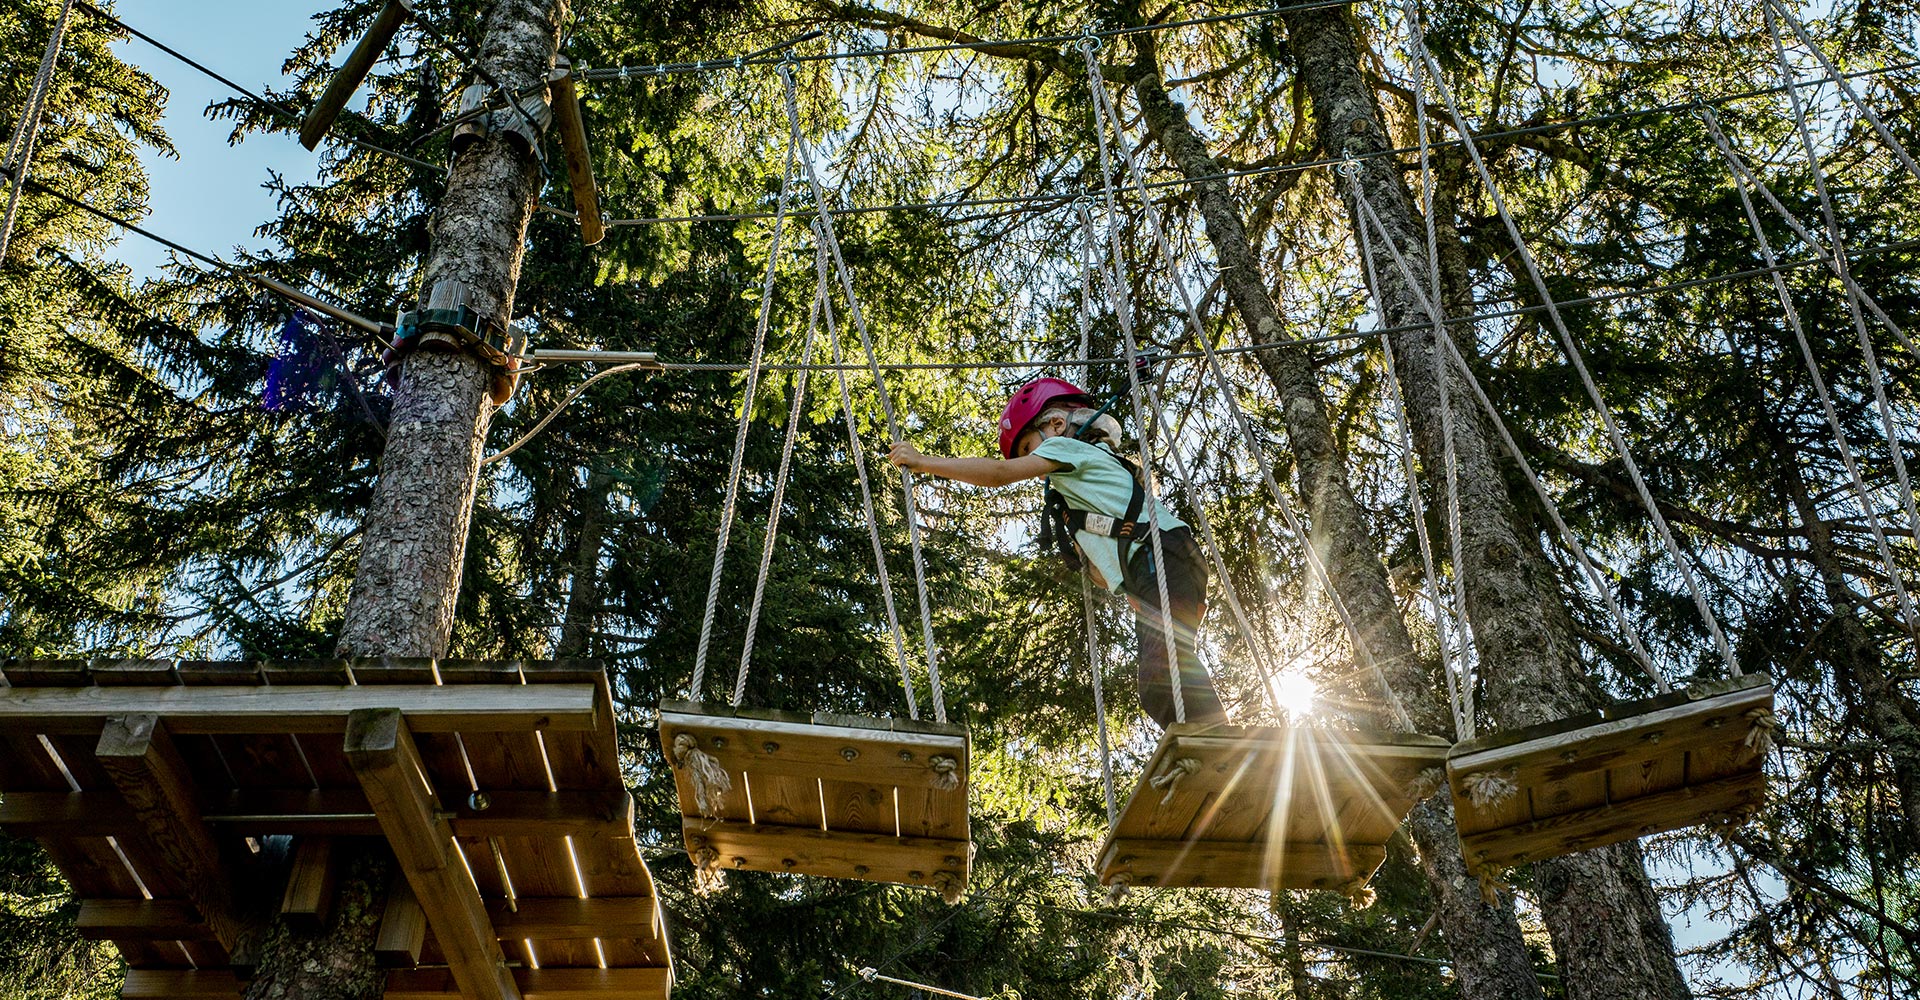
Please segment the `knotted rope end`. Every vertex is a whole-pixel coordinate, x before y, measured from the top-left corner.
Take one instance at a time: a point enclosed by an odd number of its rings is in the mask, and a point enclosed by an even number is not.
[[[702,817],[711,820],[719,820],[719,808],[732,788],[730,775],[715,757],[699,748],[697,738],[691,734],[682,732],[674,736],[672,755],[674,763],[687,777],[693,789],[697,809]]]
[[[1483,771],[1467,775],[1463,780],[1468,792],[1471,803],[1478,810],[1488,810],[1500,805],[1520,792],[1513,769],[1504,769],[1497,771]]]

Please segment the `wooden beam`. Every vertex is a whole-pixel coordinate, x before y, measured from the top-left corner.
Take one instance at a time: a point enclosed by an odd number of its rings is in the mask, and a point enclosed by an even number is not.
[[[457,837],[512,836],[552,838],[630,837],[633,800],[625,790],[491,791],[488,809],[474,810],[463,789],[448,787],[438,793]],[[246,789],[207,792],[200,800],[203,821],[237,835],[377,836],[382,833],[364,792],[357,787],[318,789]],[[117,793],[102,788],[83,792],[10,792],[0,799],[0,827],[19,837],[120,836],[142,829]]]
[[[518,897],[516,910],[502,900],[490,900],[487,907],[500,940],[532,939],[536,940],[614,938],[643,940],[656,938],[660,922],[657,899],[649,897],[625,897],[581,899],[568,897]]]
[[[123,1000],[238,1000],[242,995],[243,986],[231,971],[222,969],[128,969],[120,995]]]
[[[1508,866],[1607,845],[1696,824],[1718,816],[1757,809],[1766,802],[1767,778],[1758,768],[1752,773],[1737,775],[1484,832],[1461,835],[1462,852],[1471,871],[1495,871]]]
[[[339,733],[350,713],[364,709],[394,708],[406,713],[414,729],[424,732],[592,731],[595,727],[595,685],[582,683],[502,686],[367,685],[357,686],[18,687],[0,690],[0,732],[97,734],[108,717],[146,713],[163,716],[175,734]]]
[[[399,872],[392,880],[378,932],[375,947],[376,960],[383,966],[411,967],[418,964],[424,943],[427,926],[426,917],[405,874]]]
[[[1100,853],[1100,875],[1104,885],[1113,882],[1115,874],[1129,874],[1134,885],[1172,887],[1211,887],[1281,889],[1340,889],[1357,878],[1369,876],[1385,861],[1385,845],[1348,843],[1337,847],[1326,843],[1296,843],[1274,848],[1260,842],[1115,840],[1106,845]]]
[[[513,970],[513,977],[526,1000],[665,1000],[671,985],[671,971],[664,968],[619,968],[613,969],[545,968]],[[458,985],[447,969],[407,969],[388,972],[385,1000],[445,1000],[459,995]]]
[[[133,817],[144,827],[145,840],[184,887],[222,947],[231,953],[239,943],[242,929],[234,910],[227,874],[223,870],[218,849],[202,820],[188,766],[157,714],[135,714],[108,719],[96,748],[96,759],[120,793]]]
[[[333,863],[334,838],[321,836],[304,836],[296,839],[287,884],[281,900],[280,912],[291,924],[315,929],[324,924],[331,909],[336,869]]]
[[[160,940],[213,941],[213,935],[191,903],[179,901],[110,899],[86,899],[81,901],[76,927],[79,937],[90,940]]]
[[[343,65],[331,78],[326,89],[302,122],[299,135],[302,145],[310,151],[315,149],[393,38],[399,28],[413,14],[413,0],[388,0],[367,33],[361,37]]]
[[[819,830],[814,828],[692,819],[683,820],[683,835],[690,851],[709,846],[717,852],[721,868],[796,873],[828,877],[931,886],[939,884],[938,873],[952,872],[964,881],[970,869],[970,844],[964,840]]]
[[[563,56],[556,59],[556,67],[549,77],[550,100],[563,151],[583,244],[591,246],[601,241],[605,234],[591,159],[591,154],[570,62]]]
[[[912,788],[933,787],[941,777],[929,764],[934,755],[954,758],[964,787],[970,755],[967,736],[749,718],[691,714],[662,710],[659,729],[664,750],[672,758],[676,736],[684,734],[697,738],[699,747],[729,770],[812,779],[819,778]]]
[[[440,807],[402,713],[394,708],[356,710],[349,716],[344,749],[402,869],[414,891],[460,991],[474,1000],[520,1000],[521,994],[507,967],[474,880],[457,851],[451,826],[439,815]],[[515,687],[508,691],[530,691],[529,687]]]

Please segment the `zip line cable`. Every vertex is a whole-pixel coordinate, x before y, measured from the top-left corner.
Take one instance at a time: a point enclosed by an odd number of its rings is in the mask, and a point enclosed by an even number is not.
[[[29,89],[27,99],[0,164],[13,178],[0,222],[0,264],[4,264],[6,252],[17,217],[25,182],[30,175],[33,152],[40,130],[47,92],[64,42],[74,0],[64,0],[44,50],[43,56]]]
[[[1622,291],[1556,300],[1563,308],[1631,301],[1831,264],[1824,248],[1818,258],[1790,261]],[[27,179],[26,185],[111,224],[222,271],[261,285],[294,305],[307,305],[266,284],[266,280],[63,192],[37,180]],[[1427,329],[1431,324],[1424,320],[1417,323],[1243,345],[1211,347],[1211,354],[1228,356],[1354,342],[1407,331]],[[1124,363],[1121,358],[1072,359],[1051,360],[940,362],[879,362],[883,371],[1031,370],[1050,367],[1083,367]],[[1532,305],[1446,318],[1447,326],[1470,325],[1496,320],[1531,316],[1545,312],[1545,305]],[[1851,260],[1865,260],[1920,248],[1920,236],[1862,248],[1850,248],[1846,255]],[[662,362],[651,365],[660,370],[700,372],[743,372],[751,367],[746,362]],[[870,371],[868,363],[806,364],[814,371]],[[1205,358],[1205,351],[1159,354],[1159,361]],[[803,366],[792,363],[763,363],[762,371],[794,371]],[[0,176],[13,177],[11,172],[0,166]]]
[[[277,116],[298,124],[304,117],[285,106],[274,103],[172,47],[133,27],[113,14],[82,0],[74,0],[75,5],[96,17],[106,21],[193,69],[223,85]],[[378,153],[419,168],[445,174],[446,168],[395,150],[345,135],[338,135],[339,140],[367,151]],[[368,122],[368,127],[377,127]]]

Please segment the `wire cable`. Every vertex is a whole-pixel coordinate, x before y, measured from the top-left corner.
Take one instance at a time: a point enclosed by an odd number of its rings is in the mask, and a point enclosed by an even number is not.
[[[4,263],[11,234],[15,224],[26,178],[30,176],[32,156],[40,130],[46,96],[65,37],[74,0],[64,0],[52,29],[40,63],[29,89],[27,99],[7,148],[4,161],[0,161],[13,179],[0,224],[0,263]]]

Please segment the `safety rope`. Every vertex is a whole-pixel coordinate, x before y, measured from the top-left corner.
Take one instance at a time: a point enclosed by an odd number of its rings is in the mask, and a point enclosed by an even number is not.
[[[840,404],[848,436],[848,446],[858,481],[863,512],[875,561],[877,585],[881,595],[910,716],[916,720],[920,717],[917,699],[912,681],[905,632],[899,620],[866,463],[864,443],[860,436],[846,369],[835,368]],[[837,365],[842,356],[841,342],[830,296],[823,296],[821,300],[829,341],[830,357]],[[827,265],[823,248],[816,256],[816,273],[822,289],[828,285]],[[816,246],[825,246],[818,236],[816,224]]]
[[[594,384],[607,377],[628,372],[657,367],[648,363],[635,363],[614,366],[600,371],[574,387],[530,429],[498,452],[482,460],[481,467],[494,464],[514,453],[542,432],[571,402]]]
[[[1886,438],[1897,485],[1897,492],[1909,525],[1920,528],[1920,506],[1916,501],[1905,457],[1901,433],[1886,391],[1886,377],[1873,346],[1873,339],[1861,310],[1861,300],[1866,294],[1859,289],[1845,260],[1847,242],[1842,232],[1826,178],[1805,114],[1804,105],[1796,89],[1789,92],[1789,104],[1798,137],[1807,160],[1828,238],[1831,259],[1845,288],[1849,315],[1867,371],[1881,426]],[[1782,81],[1794,80],[1777,22],[1770,7],[1766,7],[1767,20]],[[1913,629],[1913,620],[1910,616],[1908,628]]]
[[[1271,702],[1274,688],[1274,674],[1270,664],[1271,654],[1252,626],[1240,598],[1238,589],[1224,562],[1223,552],[1204,510],[1198,489],[1178,445],[1181,429],[1177,427],[1169,439],[1168,453],[1173,465],[1175,477],[1190,508],[1195,512],[1202,545],[1215,576],[1220,582],[1232,618],[1260,679],[1264,700]],[[1165,408],[1161,399],[1159,384],[1166,377],[1145,383],[1149,413],[1156,425],[1164,424]],[[1110,303],[1123,293],[1115,289],[1111,273],[1103,266],[1099,272]],[[1084,230],[1091,233],[1093,229],[1091,218],[1082,208],[1081,216]],[[1182,408],[1183,415],[1194,412],[1195,406]],[[1194,387],[1196,395],[1200,387],[1197,383]]]
[[[1122,337],[1130,397],[1141,446],[1141,471],[1147,502],[1148,532],[1155,573],[1175,718],[1177,722],[1186,722],[1181,663],[1178,656],[1159,518],[1159,504],[1153,457],[1153,427],[1147,423],[1139,376],[1139,360],[1130,305],[1123,293],[1125,286],[1119,270],[1124,261],[1113,182],[1113,165],[1106,132],[1108,117],[1115,117],[1113,127],[1117,133],[1120,127],[1106,96],[1097,58],[1099,40],[1089,37],[1081,39],[1080,47],[1088,67],[1089,85],[1093,92],[1094,123],[1102,166],[1103,198],[1108,215],[1107,239],[1110,251],[1102,255],[1111,271],[1107,276],[1112,295],[1112,305]]]
[[[1560,540],[1574,556],[1590,586],[1608,608],[1617,626],[1633,651],[1637,664],[1663,693],[1671,690],[1671,685],[1646,649],[1637,629],[1627,617],[1614,596],[1611,587],[1576,534],[1566,525],[1557,504],[1513,438],[1504,418],[1495,407],[1451,338],[1444,338],[1441,343],[1465,382],[1493,424],[1507,452],[1527,479],[1546,510]],[[1388,236],[1383,224],[1362,190],[1356,184],[1354,191],[1362,222],[1363,257],[1371,268],[1371,244],[1366,232],[1366,224],[1370,223],[1379,234],[1396,266],[1425,308],[1424,294],[1412,277],[1412,269]],[[1473,705],[1469,696],[1463,700],[1470,710]]]
[[[1241,440],[1258,467],[1267,488],[1290,531],[1300,540],[1302,555],[1313,578],[1320,584],[1352,641],[1357,657],[1376,676],[1391,714],[1406,733],[1415,729],[1399,695],[1394,691],[1313,544],[1303,522],[1279,486],[1269,458],[1260,447],[1251,422],[1239,404],[1217,356],[1223,351],[1215,347],[1177,270],[1177,262],[1160,221],[1142,169],[1130,144],[1121,137],[1119,148],[1133,186],[1145,209],[1142,214],[1182,303],[1187,321],[1199,345],[1212,379],[1238,429]],[[1103,108],[1119,129],[1096,61],[1086,53],[1097,112]],[[1082,40],[1083,53],[1089,44]],[[1102,131],[1102,150],[1106,149]],[[1112,177],[1110,168],[1104,176]]]
[[[1863,116],[1880,139],[1900,162],[1916,179],[1920,181],[1920,168],[1905,146],[1867,102],[1855,91],[1849,79],[1850,74],[1842,73],[1815,41],[1797,15],[1784,4],[1771,0],[1764,0],[1765,7],[1773,10],[1788,24],[1803,46],[1820,64],[1827,78],[1835,83],[1844,96]],[[1798,86],[1799,80],[1788,80],[1790,86]]]
[[[1104,694],[1104,667],[1100,651],[1100,640],[1090,578],[1082,572],[1080,580],[1087,646],[1087,659],[1091,677],[1103,788],[1110,829],[1118,823],[1118,807]],[[1082,222],[1082,239],[1078,251],[1080,267],[1080,291],[1078,315],[1079,357],[1084,362],[1090,360],[1092,320],[1092,300],[1093,272],[1096,256],[1094,231],[1083,200],[1077,205]]]
[[[0,165],[6,167],[11,183],[3,219],[0,219],[0,263],[4,263],[11,234],[17,219],[19,206],[30,172],[33,153],[45,108],[45,100],[69,22],[73,0],[64,0],[51,33],[40,64],[29,90],[27,100],[7,147],[5,159]]]
[[[1461,678],[1458,690],[1469,735],[1473,729],[1475,688],[1471,681],[1469,662],[1473,656],[1472,625],[1466,609],[1462,516],[1459,497],[1457,445],[1455,437],[1450,379],[1441,341],[1449,338],[1439,255],[1431,151],[1425,94],[1425,70],[1420,60],[1412,59],[1418,154],[1421,182],[1421,213],[1424,223],[1429,286],[1427,313],[1432,323],[1433,370],[1441,375],[1435,380],[1443,451],[1443,497],[1447,523],[1454,621],[1458,628]],[[1358,166],[1335,168],[1344,173],[1351,185],[1358,187]],[[1414,0],[1405,0],[1403,11],[1410,24],[1418,17]]]
[[[904,439],[852,279],[833,226],[831,213],[825,211],[830,203],[813,161],[812,153],[800,124],[792,59],[787,59],[778,66],[791,136],[790,147],[798,152],[817,208],[818,234],[828,251],[846,302],[849,317],[861,340],[892,442]],[[902,487],[930,687],[936,720],[945,724],[947,717],[943,688],[939,672],[939,652],[934,633],[917,506],[911,472],[901,467]]]
[[[757,634],[757,628],[769,579],[799,427],[811,372],[803,369],[795,375],[790,404],[754,588],[745,629],[745,636],[730,704],[738,708],[743,700]],[[811,356],[827,290],[824,283],[818,283],[812,300],[807,331],[798,355],[803,363]]]
[[[1784,279],[1775,273],[1772,283],[1798,347],[1801,359],[1809,375],[1851,486],[1872,534],[1909,632],[1920,638],[1914,603],[1905,585],[1877,506],[1869,497],[1867,487],[1806,333],[1800,314]],[[1729,164],[1736,190],[1763,261],[1772,262],[1777,257],[1742,178],[1743,167],[1711,111],[1703,109],[1702,119],[1721,155]]]
[[[1660,510],[1600,388],[1594,378],[1522,234],[1467,127],[1452,90],[1427,47],[1417,11],[1409,11],[1409,38],[1416,57],[1423,61],[1461,139],[1463,147],[1514,246],[1517,256],[1545,310],[1559,341],[1593,405],[1614,451],[1620,456],[1624,468],[1663,545],[1676,566],[1725,666],[1735,675],[1743,672],[1698,576]]]
[[[773,295],[786,214],[790,197],[797,150],[789,144],[776,209],[755,329],[711,570],[708,593],[696,649],[690,696],[696,702],[703,700],[706,665],[718,603],[727,547],[735,514],[744,461],[745,449],[754,400],[762,373],[761,367],[773,303]]]

